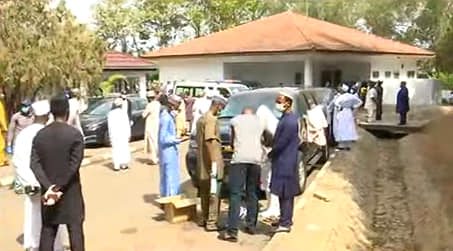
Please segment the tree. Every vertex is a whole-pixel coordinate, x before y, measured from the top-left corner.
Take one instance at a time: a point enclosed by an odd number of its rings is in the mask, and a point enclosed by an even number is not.
[[[111,50],[118,48],[120,48],[122,52],[129,53],[139,53],[144,50],[146,42],[139,39],[139,32],[143,17],[142,12],[127,0],[103,0],[94,5],[93,10],[95,22],[96,32],[107,44],[107,48]]]
[[[6,103],[10,113],[15,109],[22,99],[26,97],[31,98],[39,89],[42,94],[51,95],[66,87],[78,87],[82,86],[93,87],[102,76],[104,46],[103,41],[99,39],[83,25],[76,23],[75,19],[65,7],[63,2],[55,8],[50,8],[45,0],[25,1],[10,1],[0,2],[0,83],[6,87]]]

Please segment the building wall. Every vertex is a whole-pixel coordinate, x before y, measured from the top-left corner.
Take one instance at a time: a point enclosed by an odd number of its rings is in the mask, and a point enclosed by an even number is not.
[[[223,61],[218,58],[210,58],[204,57],[206,58],[180,59],[170,59],[162,60],[158,61],[160,71],[159,74],[159,80],[164,84],[174,85],[174,81],[190,80],[195,81],[201,81],[209,79],[216,80],[223,79]]]
[[[224,79],[234,79],[250,81],[257,81],[261,83],[265,86],[279,86],[280,82],[287,86],[291,86],[295,85],[296,79],[296,73],[300,74],[300,79],[301,85],[303,85],[304,79],[304,62],[297,61],[295,62],[259,62],[237,63],[224,63]]]
[[[417,57],[380,56],[349,54],[337,54],[321,53],[315,54],[293,53],[289,54],[262,55],[248,55],[204,57],[181,59],[176,58],[162,59],[157,62],[160,68],[160,81],[164,83],[171,83],[182,80],[202,81],[208,79],[220,80],[225,79],[233,79],[255,81],[259,81],[265,86],[278,86],[280,82],[288,86],[295,86],[295,73],[300,73],[302,84],[304,80],[304,61],[305,57],[311,57],[313,62],[313,80],[314,86],[322,86],[321,76],[323,70],[342,70],[342,81],[384,80],[384,104],[394,104],[400,81],[405,80],[412,83],[408,85],[412,90],[414,104],[429,104],[436,103],[437,82],[428,80],[417,80]],[[378,77],[373,76],[373,72],[380,72]],[[390,76],[386,79],[385,72],[391,72]],[[413,77],[407,75],[412,71]]]

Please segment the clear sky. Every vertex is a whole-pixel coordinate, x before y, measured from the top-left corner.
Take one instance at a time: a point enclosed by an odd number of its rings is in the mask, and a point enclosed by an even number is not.
[[[98,1],[94,0],[65,0],[67,6],[71,11],[77,18],[81,23],[85,23],[89,24],[92,23],[92,17],[91,6]],[[57,4],[57,3],[62,0],[53,0],[53,4]]]

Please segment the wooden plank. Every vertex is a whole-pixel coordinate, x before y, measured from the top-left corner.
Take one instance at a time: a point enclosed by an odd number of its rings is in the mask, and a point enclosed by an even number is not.
[[[177,201],[173,201],[173,204],[177,209],[180,208],[188,207],[193,205],[197,206],[196,205],[202,202],[201,201],[199,198],[194,198],[190,199],[182,199]]]

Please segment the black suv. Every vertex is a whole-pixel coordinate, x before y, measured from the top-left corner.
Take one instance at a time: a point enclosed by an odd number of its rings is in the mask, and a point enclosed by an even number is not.
[[[256,110],[259,106],[264,105],[268,107],[277,117],[278,113],[275,107],[275,101],[281,91],[284,91],[293,96],[293,111],[297,113],[301,119],[306,115],[310,103],[324,105],[324,110],[327,116],[327,106],[333,98],[334,94],[332,90],[327,88],[298,89],[280,88],[264,88],[255,90],[238,93],[230,98],[227,105],[218,118],[218,122],[220,129],[222,149],[222,153],[225,164],[225,174],[227,175],[232,155],[230,148],[231,128],[230,120],[235,116],[241,114],[242,110],[247,107],[252,108]],[[327,161],[329,157],[329,146],[321,147],[315,144],[307,143],[303,143],[300,148],[299,175],[301,187],[304,188],[307,174],[315,164],[321,161]],[[196,171],[197,159],[197,144],[195,135],[192,135],[188,152],[186,156],[186,166],[191,177],[193,184],[197,187],[198,183]],[[326,132],[330,131],[328,128]]]

